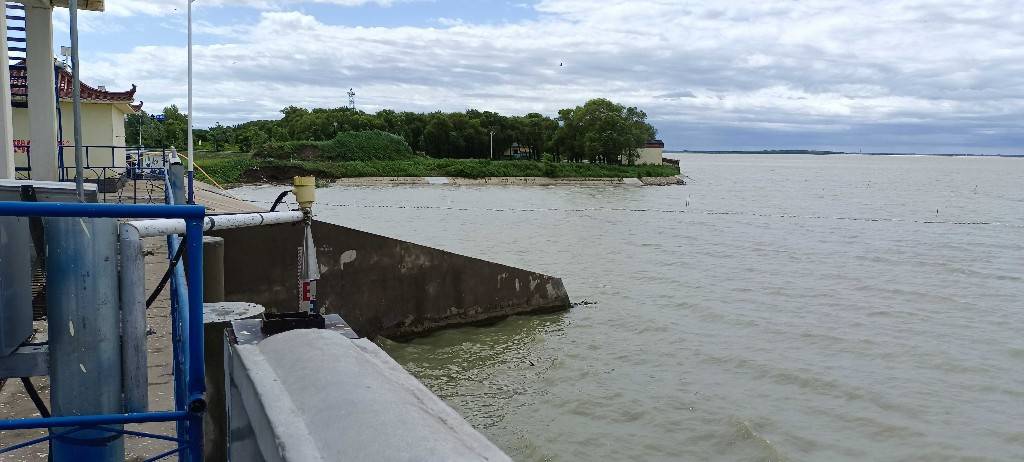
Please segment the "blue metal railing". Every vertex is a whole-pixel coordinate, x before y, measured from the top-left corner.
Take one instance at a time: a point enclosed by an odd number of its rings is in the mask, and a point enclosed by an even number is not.
[[[85,181],[97,183],[101,201],[108,202],[108,195],[115,194],[118,204],[126,200],[123,196],[126,192],[124,188],[130,183],[131,189],[131,202],[156,203],[163,202],[163,195],[155,195],[156,191],[146,180],[160,180],[164,178],[171,153],[170,149],[156,149],[150,150],[143,147],[104,145],[83,145],[84,153],[83,171],[86,177]],[[16,175],[18,179],[30,179],[31,175],[33,153],[31,144],[19,144],[15,148],[26,156],[26,167],[16,167]],[[65,166],[63,153],[65,146],[60,145],[58,156],[58,181],[74,181],[76,177],[76,170],[74,166]],[[141,191],[144,197],[140,197],[140,181],[144,181]],[[124,162],[117,162],[122,156]]]
[[[104,178],[111,178],[115,175],[124,176],[130,179],[162,179],[164,175],[164,170],[168,162],[169,154],[169,149],[148,150],[144,147],[121,146],[111,145],[83,145],[83,169]],[[75,166],[65,166],[63,157],[58,157],[59,181],[73,181],[75,177]],[[124,165],[119,165],[118,158],[123,156]],[[74,145],[62,147],[73,149]],[[92,161],[97,158],[97,162]]]
[[[112,434],[153,438],[177,443],[176,447],[149,460],[180,454],[182,460],[198,462],[202,460],[202,416],[206,406],[204,395],[205,389],[203,311],[203,255],[202,238],[205,207],[194,205],[134,205],[82,203],[8,202],[0,201],[0,216],[41,217],[148,218],[180,218],[186,221],[186,231],[183,244],[179,237],[178,245],[186,245],[188,278],[180,262],[172,286],[172,317],[177,324],[173,336],[175,349],[174,359],[175,410],[125,414],[70,416],[0,420],[0,430],[51,429],[51,434],[0,449],[0,454],[43,442],[85,429],[104,431]],[[109,427],[105,425],[177,421],[177,437]]]
[[[87,177],[85,181],[98,183],[102,201],[107,202],[107,194],[117,193],[120,197],[123,188],[128,182],[132,183],[132,203],[139,203],[139,181],[164,179],[172,150],[167,148],[149,149],[142,147],[103,145],[83,145],[84,157],[83,169]],[[17,179],[32,179],[33,154],[31,143],[17,143],[14,148],[17,156],[25,155],[25,166],[15,168]],[[62,144],[57,155],[58,181],[74,181],[76,174],[76,167],[64,165],[63,148]],[[143,203],[156,203],[163,202],[163,197],[154,196],[152,190],[143,190],[146,196]],[[118,162],[119,157],[123,157],[123,163]]]

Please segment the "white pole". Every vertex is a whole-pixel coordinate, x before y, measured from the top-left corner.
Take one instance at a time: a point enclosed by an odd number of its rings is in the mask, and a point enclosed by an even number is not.
[[[4,63],[0,70],[0,179],[15,179],[15,163],[13,143],[13,119],[11,105],[10,75],[8,66],[9,58],[7,46],[6,3],[0,3],[0,41],[4,44],[0,49],[0,63]]]
[[[493,138],[494,132],[492,129],[490,132],[490,159],[493,160]]]
[[[187,136],[188,166],[189,184],[188,203],[194,203],[193,179],[194,177],[194,157],[193,134],[193,63],[192,24],[192,4],[194,0],[188,0],[188,40],[187,53],[188,69],[187,73],[188,99],[188,123]]]
[[[75,151],[76,188],[79,201],[85,203],[84,186],[84,172],[83,159],[81,107],[80,78],[79,53],[77,0],[70,0],[69,4],[70,14],[71,53],[73,81],[72,89],[73,97],[73,118]]]

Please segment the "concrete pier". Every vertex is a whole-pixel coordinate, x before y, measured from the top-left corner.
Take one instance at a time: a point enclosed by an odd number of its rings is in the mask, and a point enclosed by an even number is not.
[[[325,312],[339,314],[362,336],[399,338],[425,334],[446,327],[498,320],[509,315],[550,312],[569,308],[570,302],[562,281],[558,278],[315,220],[313,226],[321,275],[318,285],[318,304]],[[272,312],[296,311],[297,302],[297,255],[304,228],[290,224],[212,232],[226,240],[224,259],[226,299],[259,303]]]

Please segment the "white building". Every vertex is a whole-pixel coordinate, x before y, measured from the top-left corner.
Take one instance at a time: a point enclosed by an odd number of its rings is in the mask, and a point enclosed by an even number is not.
[[[644,146],[638,148],[638,157],[635,162],[638,165],[648,164],[659,165],[663,163],[664,142],[660,140],[652,140],[645,143]],[[624,159],[622,163],[628,163],[628,159]]]
[[[101,168],[108,167],[118,169],[126,167],[125,116],[141,110],[141,105],[134,105],[135,85],[129,91],[115,92],[81,83],[82,142],[88,151],[85,175],[90,178],[104,176]],[[16,170],[26,172],[29,167],[29,156],[32,155],[32,160],[44,154],[33,145],[31,137],[31,120],[28,107],[27,70],[23,62],[11,66],[13,132]],[[58,63],[55,67],[59,100],[59,143],[63,148],[63,163],[58,158],[58,166],[63,165],[65,177],[73,177],[75,164],[74,155],[74,135],[72,97],[72,74],[68,67]]]
[[[7,2],[0,2],[0,41],[6,46],[0,46],[0,63],[8,63],[0,66],[0,179],[14,179],[17,158],[15,151],[15,119],[12,101],[22,98],[28,124],[19,124],[18,132],[27,143],[32,154],[31,180],[58,180],[58,138],[72,140],[73,136],[58,136],[57,81],[59,73],[54,73],[53,8],[68,6],[68,0],[18,0],[22,5],[8,7]],[[98,107],[110,102],[106,101],[90,110],[91,116],[85,113],[87,104],[83,104],[83,126],[90,120],[108,119],[110,124],[110,145],[115,141],[113,108],[107,104],[107,115],[103,115],[104,110]],[[12,90],[11,52],[24,54],[14,57],[16,61],[24,60],[24,74]],[[80,0],[78,4],[80,10],[103,11],[105,3],[101,0]],[[71,88],[62,82],[62,115],[69,118],[71,114],[70,105],[63,106],[64,87]],[[74,124],[60,121],[66,131]],[[9,41],[9,26],[14,33]],[[87,91],[83,84],[83,100]],[[119,121],[123,131],[123,118]],[[73,161],[64,166],[74,166]]]

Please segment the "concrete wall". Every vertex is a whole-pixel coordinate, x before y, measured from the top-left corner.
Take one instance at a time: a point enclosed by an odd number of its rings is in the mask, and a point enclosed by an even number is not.
[[[450,407],[407,372],[374,343],[366,339],[350,339],[329,330],[294,330],[272,336],[254,344],[229,345],[226,349],[227,391],[229,399],[230,460],[253,462],[365,461],[469,461],[510,462],[510,458],[473,428]],[[235,330],[259,331],[259,325],[236,326]]]
[[[414,336],[450,326],[500,319],[513,314],[545,312],[567,309],[571,303],[560,279],[549,276],[323,222],[315,222],[313,230],[322,277],[318,285],[318,303],[326,312],[339,314],[360,334],[371,338],[379,335],[391,338]],[[297,263],[302,234],[302,226],[290,224],[210,232],[225,239],[225,294],[227,299],[259,303],[271,311],[296,311],[298,306]]]
[[[635,163],[639,165],[646,164],[662,165],[663,156],[663,148],[656,148],[646,147],[638,149],[639,156]]]
[[[125,146],[125,135],[124,118],[126,113],[118,104],[104,103],[82,103],[83,146]],[[61,101],[61,117],[62,135],[65,146],[64,151],[64,166],[74,167],[74,127],[72,103]],[[90,166],[111,166],[124,167],[126,163],[125,149],[113,149],[113,160],[111,149],[90,148],[89,153]],[[13,108],[14,138],[17,142],[30,140],[28,108]],[[23,167],[27,165],[27,157],[24,151],[16,149],[16,166]],[[98,173],[85,172],[88,177],[98,176]]]

